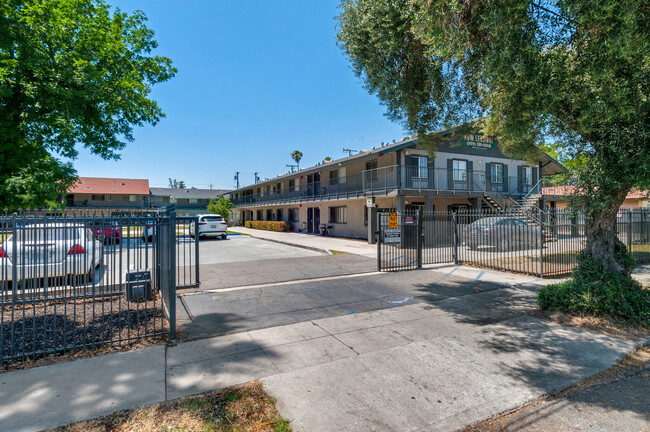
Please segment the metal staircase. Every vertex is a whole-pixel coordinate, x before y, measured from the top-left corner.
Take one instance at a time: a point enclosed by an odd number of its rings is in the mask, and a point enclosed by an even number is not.
[[[542,233],[544,242],[557,241],[556,235],[549,231],[540,220],[540,201],[542,198],[542,193],[533,193],[533,191],[541,190],[541,180],[531,188],[531,192],[518,200],[514,200],[509,196],[505,196],[499,191],[484,192],[484,201],[489,209],[498,213],[511,215],[520,219],[530,225],[538,226],[542,225]],[[545,220],[545,213],[542,209],[541,216]]]

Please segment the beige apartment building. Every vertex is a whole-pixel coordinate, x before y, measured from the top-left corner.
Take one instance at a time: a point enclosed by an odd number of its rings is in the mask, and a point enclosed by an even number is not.
[[[347,157],[286,174],[232,191],[230,197],[234,204],[233,221],[239,225],[248,221],[267,220],[291,222],[295,232],[318,233],[320,224],[327,224],[334,236],[368,239],[368,220],[372,226],[376,210],[391,209],[454,210],[509,207],[524,199],[534,198],[541,201],[541,177],[566,172],[564,167],[547,155],[543,155],[536,163],[509,159],[499,149],[495,138],[472,133],[459,138],[446,131],[439,133],[443,139],[433,159],[425,150],[417,148],[417,137],[381,146]]]

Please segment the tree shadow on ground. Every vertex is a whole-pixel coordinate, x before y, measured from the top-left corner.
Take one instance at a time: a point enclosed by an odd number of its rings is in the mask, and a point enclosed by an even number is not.
[[[473,333],[472,337],[464,338],[462,349],[468,358],[476,357],[477,364],[481,364],[479,357],[487,353],[491,358],[490,362],[483,363],[483,372],[490,381],[498,380],[506,387],[510,385],[524,385],[534,394],[554,394],[585,378],[592,376],[610,367],[633,349],[633,343],[572,327],[564,326],[526,315],[537,309],[537,287],[532,284],[512,286],[496,283],[473,281],[459,278],[455,280],[448,279],[443,283],[419,284],[417,297],[428,304],[430,308],[444,312],[461,326],[470,325],[466,328]],[[637,409],[639,414],[647,415],[647,408],[623,407],[613,398],[603,398],[590,403],[613,409]],[[454,292],[455,296],[445,298]]]

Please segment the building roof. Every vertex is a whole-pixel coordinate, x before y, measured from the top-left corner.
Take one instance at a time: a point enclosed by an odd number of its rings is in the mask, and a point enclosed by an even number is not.
[[[117,194],[140,195],[149,195],[149,181],[146,179],[132,179],[110,178],[79,177],[76,183],[67,192],[71,194]]]
[[[353,161],[361,161],[366,159],[370,159],[375,156],[382,156],[389,153],[411,147],[417,144],[417,133],[413,138],[409,138],[398,142],[383,144],[378,147],[374,147],[370,150],[362,150],[358,153],[354,155],[318,164],[314,166],[297,171],[277,176],[270,179],[266,179],[255,184],[248,185],[232,191],[233,192],[283,181],[284,180],[317,172]],[[565,167],[546,154],[544,153],[540,160],[542,164],[542,175],[550,175],[568,172]],[[460,126],[449,128],[434,133],[441,136],[445,136],[450,134]]]
[[[575,190],[575,186],[555,186],[551,187],[542,187],[542,193],[544,196],[565,197],[571,196]],[[628,194],[625,199],[649,199],[650,191],[645,191],[636,189],[632,189]]]
[[[213,189],[200,189],[192,188],[188,189],[172,188],[150,188],[151,194],[152,196],[173,197],[178,199],[183,198],[209,199],[213,198],[217,199],[220,195],[224,195],[228,192],[227,190]]]

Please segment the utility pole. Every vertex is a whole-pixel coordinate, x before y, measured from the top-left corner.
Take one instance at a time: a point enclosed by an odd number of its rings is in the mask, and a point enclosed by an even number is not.
[[[236,182],[236,189],[239,189],[239,176],[240,172],[236,172],[235,177],[234,175],[234,179]]]
[[[353,152],[357,152],[358,150],[349,149],[345,148],[343,148],[343,152],[347,152],[349,157],[350,156],[351,156]]]
[[[255,178],[254,182],[255,184],[259,182],[260,180],[259,175],[258,177],[258,172],[255,172],[254,175],[254,180]]]
[[[210,184],[209,187],[211,191],[213,188],[213,184]]]
[[[295,172],[294,171],[294,167],[295,168],[299,167],[297,165],[287,164],[286,166],[291,168],[291,173]]]

